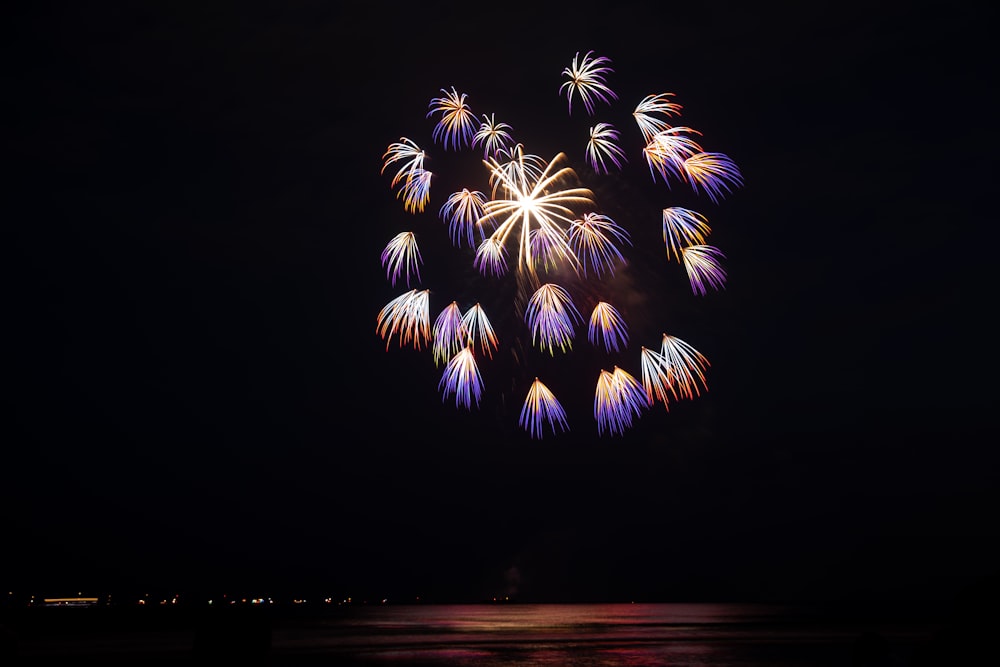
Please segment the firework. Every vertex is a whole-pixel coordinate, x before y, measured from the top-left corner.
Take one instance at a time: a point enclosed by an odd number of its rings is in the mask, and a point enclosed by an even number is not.
[[[468,342],[473,348],[478,341],[482,353],[491,358],[493,352],[498,348],[498,342],[492,325],[480,303],[476,303],[462,315],[462,322],[468,337]]]
[[[620,170],[624,162],[628,162],[624,152],[618,144],[620,133],[610,123],[598,123],[590,129],[590,139],[587,146],[587,159],[594,170],[608,174],[610,170],[605,160],[609,160]]]
[[[644,388],[630,373],[616,366],[612,372],[601,370],[597,384],[594,402],[594,417],[597,422],[599,435],[606,430],[612,435],[622,435],[626,429],[632,427],[633,419],[639,417],[643,409],[649,405]]]
[[[390,144],[383,156],[383,165],[382,172],[391,165],[401,161],[403,162],[392,179],[390,186],[395,187],[402,181],[411,179],[416,174],[423,170],[423,164],[426,154],[414,141],[406,137],[401,137],[399,141]]]
[[[708,288],[720,289],[725,285],[727,274],[720,261],[725,257],[721,250],[713,246],[702,244],[688,246],[682,249],[683,263],[687,272],[692,290],[697,294],[705,295]]]
[[[446,150],[450,147],[454,150],[458,150],[470,144],[474,138],[477,130],[475,123],[475,117],[466,101],[467,97],[465,93],[458,93],[453,86],[451,92],[441,89],[445,96],[438,98],[433,98],[429,104],[430,110],[427,115],[429,117],[436,113],[440,113],[441,117],[433,132],[433,138],[435,142],[440,141]]]
[[[674,96],[672,92],[646,96],[638,105],[633,112],[633,117],[641,132],[644,142],[648,145],[656,135],[671,128],[668,118],[680,115],[681,105],[668,99]]]
[[[695,191],[703,190],[712,201],[716,203],[727,194],[742,186],[743,181],[741,172],[733,160],[723,153],[711,152],[701,152],[687,157],[683,163],[683,170]]]
[[[624,257],[618,249],[618,244],[631,245],[628,232],[606,215],[590,212],[573,221],[568,232],[568,242],[571,249],[577,256],[584,275],[590,270],[596,277],[606,273],[613,273],[616,262],[625,262]]]
[[[641,361],[642,383],[649,405],[660,400],[669,411],[669,403],[671,396],[674,400],[691,399],[700,395],[702,389],[707,391],[705,372],[710,364],[705,356],[681,339],[663,333],[659,352],[642,346],[641,351]]]
[[[658,174],[665,184],[669,185],[671,179],[682,180],[685,175],[684,164],[687,159],[702,152],[701,146],[688,134],[697,132],[687,127],[670,127],[654,135],[643,150],[644,155],[654,180]]]
[[[393,336],[398,336],[400,347],[411,344],[417,349],[427,344],[432,336],[429,318],[429,291],[413,289],[393,299],[379,311],[377,322],[377,331],[386,342],[387,350]]]
[[[484,194],[479,191],[473,191],[463,188],[462,190],[451,195],[439,211],[439,215],[449,226],[449,234],[454,245],[459,246],[463,238],[469,246],[473,247],[476,225],[477,221],[482,217],[484,206],[487,200]]]
[[[462,314],[457,302],[453,301],[443,309],[435,320],[432,330],[432,352],[435,365],[445,363],[461,350],[467,346],[468,333],[466,329]]]
[[[400,232],[386,246],[381,255],[382,266],[387,270],[387,277],[394,286],[398,277],[403,273],[408,287],[410,286],[411,274],[419,281],[419,266],[422,261],[414,232]]]
[[[472,407],[474,402],[478,407],[483,389],[483,384],[473,352],[470,347],[466,347],[449,359],[439,384],[439,388],[443,395],[443,400],[454,394],[457,407],[463,407],[469,411]]]
[[[495,156],[498,152],[509,150],[512,143],[512,138],[508,130],[513,129],[509,124],[495,121],[495,114],[485,115],[482,116],[483,121],[473,137],[472,143],[473,147],[483,146],[483,159]]]
[[[520,414],[519,423],[533,438],[542,438],[544,426],[546,422],[554,432],[557,428],[562,431],[568,430],[568,426],[566,414],[562,406],[551,391],[536,377],[529,389]]]
[[[671,390],[671,379],[666,361],[662,354],[642,345],[640,352],[640,359],[642,382],[647,398],[647,402],[651,405],[657,401],[661,401],[669,412],[669,394]]]
[[[380,261],[391,286],[404,281],[408,291],[393,298],[378,313],[375,332],[387,342],[421,351],[428,346],[434,366],[442,369],[437,390],[462,410],[478,408],[486,390],[481,364],[514,363],[509,390],[524,398],[517,424],[533,439],[569,431],[570,416],[550,386],[526,371],[534,364],[591,364],[595,355],[606,357],[611,371],[598,369],[592,399],[597,435],[620,436],[653,404],[694,399],[707,391],[708,358],[682,339],[663,333],[659,348],[634,344],[629,321],[647,301],[633,271],[621,282],[615,274],[635,261],[629,257],[635,225],[660,225],[667,262],[683,265],[693,297],[703,297],[726,286],[725,254],[710,242],[712,231],[706,215],[687,206],[661,204],[651,220],[623,210],[613,216],[596,197],[602,183],[645,171],[630,164],[629,155],[641,156],[653,183],[668,192],[681,185],[716,206],[743,185],[743,176],[735,161],[722,152],[704,149],[701,131],[674,122],[684,109],[671,91],[645,95],[623,118],[633,120],[632,135],[619,129],[630,124],[597,117],[580,141],[582,159],[590,169],[581,177],[567,152],[536,154],[512,136],[513,127],[490,113],[474,115],[468,95],[452,85],[431,98],[425,119],[431,119],[430,143],[453,156],[434,168],[469,184],[442,198],[436,212],[450,251],[468,262],[468,273],[433,291],[422,286],[424,258],[417,246],[418,232],[423,246],[434,227],[421,227],[437,175],[427,168],[431,157],[407,135],[388,144],[380,172],[391,174],[390,185],[405,212],[417,216],[409,231],[398,232],[383,249]],[[587,115],[613,114],[619,95],[608,86],[611,58],[578,51],[562,73],[565,80],[557,87],[572,117],[574,102],[582,104]],[[430,299],[449,292],[445,303],[431,324]],[[582,358],[573,345],[584,327],[590,351]],[[498,329],[487,315],[483,303],[500,316]],[[561,392],[564,378],[553,376],[546,381]],[[522,134],[527,138],[533,128],[514,118]],[[462,152],[473,155],[450,172]],[[544,108],[536,105],[531,120],[544,117]],[[639,370],[635,375],[626,370],[631,360]],[[496,305],[501,295],[510,305]],[[553,127],[568,128],[564,120]]]
[[[566,91],[570,115],[572,112],[572,104],[574,93],[580,97],[588,113],[593,116],[595,109],[595,99],[610,104],[610,99],[618,100],[617,96],[606,84],[605,75],[614,71],[610,67],[610,59],[603,56],[593,58],[593,51],[589,51],[581,60],[578,52],[574,55],[571,65],[563,70],[563,75],[570,78],[560,86],[560,92]]]
[[[618,310],[608,302],[602,301],[593,308],[588,327],[588,340],[595,346],[603,346],[606,351],[619,351],[625,348],[628,342],[628,332],[626,323]]]
[[[504,244],[499,239],[493,238],[485,238],[477,249],[473,265],[483,274],[495,277],[502,276],[508,272],[507,250]]]
[[[704,244],[711,230],[706,217],[701,213],[682,207],[669,207],[662,210],[662,224],[663,238],[667,251],[668,256],[679,262],[682,261],[682,251],[689,246]]]
[[[539,180],[545,169],[547,162],[541,157],[534,154],[525,154],[523,144],[518,143],[512,146],[499,149],[490,161],[486,163],[490,170],[490,183],[494,198],[501,189],[508,195],[530,190],[533,183]],[[509,187],[508,183],[517,183],[519,187],[513,188]]]
[[[556,346],[564,352],[572,346],[572,341],[575,335],[575,326],[582,321],[582,316],[573,303],[570,295],[563,287],[548,282],[537,289],[529,301],[525,318],[532,335],[532,342],[538,344],[541,349],[553,354]]]
[[[560,153],[539,172],[530,171],[537,163],[535,159],[529,160],[530,167],[525,167],[525,158],[502,165],[492,158],[484,162],[504,193],[486,202],[483,215],[478,224],[496,226],[490,237],[505,246],[510,233],[520,229],[517,269],[535,274],[539,258],[549,260],[554,256],[573,264],[577,263],[576,257],[568,243],[564,229],[575,220],[574,206],[596,207],[590,189],[575,187],[562,187],[574,174],[570,168],[560,165],[566,157]],[[536,252],[532,253],[532,231],[542,233],[542,238],[535,243]]]
[[[405,161],[398,169],[391,182],[391,187],[399,187],[396,198],[402,198],[404,202],[404,209],[412,213],[418,213],[423,211],[430,197],[430,187],[433,174],[422,166],[427,155],[411,140],[403,136],[399,142],[391,143],[383,156],[384,162],[382,169],[383,173],[389,165],[399,161]]]
[[[664,366],[670,380],[669,386],[675,398],[683,398],[692,399],[700,394],[699,385],[707,392],[707,386],[704,372],[710,365],[707,358],[683,340],[663,333],[660,353],[663,359]]]

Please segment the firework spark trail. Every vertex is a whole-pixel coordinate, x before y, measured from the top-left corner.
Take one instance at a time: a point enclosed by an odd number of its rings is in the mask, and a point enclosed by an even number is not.
[[[743,184],[742,174],[733,160],[723,153],[713,152],[701,152],[686,158],[683,163],[683,170],[689,181],[694,191],[703,190],[715,204],[726,195],[732,192]]]
[[[411,275],[415,275],[417,280],[420,280],[419,266],[423,261],[413,232],[400,232],[386,246],[381,256],[381,261],[393,286],[402,272],[404,274],[406,285],[410,287]]]
[[[590,139],[587,145],[586,154],[589,163],[596,172],[607,174],[611,172],[605,160],[610,160],[619,171],[624,163],[628,161],[624,152],[618,144],[620,133],[611,124],[601,122],[590,128]]]
[[[537,343],[542,350],[548,350],[549,354],[554,356],[555,347],[559,347],[563,352],[572,347],[572,341],[575,335],[575,324],[582,322],[582,316],[574,305],[568,292],[561,286],[552,283],[548,283],[541,286],[534,294],[529,301],[525,318],[532,335],[532,342]]]
[[[401,181],[409,180],[415,173],[423,170],[423,165],[426,155],[413,140],[402,136],[399,141],[390,144],[383,156],[384,162],[382,172],[391,165],[399,161],[404,161],[395,174],[390,184],[394,189]]]
[[[442,392],[444,400],[454,394],[457,407],[463,407],[468,410],[472,409],[473,401],[477,407],[482,397],[483,385],[473,351],[469,346],[454,355],[448,362],[439,383],[439,388]]]
[[[545,422],[549,425],[554,433],[557,429],[561,431],[569,430],[566,412],[553,393],[536,377],[528,391],[519,418],[519,425],[526,430],[532,438],[542,439]]]
[[[476,121],[475,117],[466,101],[467,95],[463,93],[459,94],[453,86],[451,91],[440,89],[446,96],[432,99],[429,105],[430,110],[427,114],[428,118],[436,113],[442,113],[441,118],[433,131],[433,138],[435,142],[440,141],[446,150],[450,147],[456,151],[471,144],[477,132]]]
[[[498,347],[498,342],[492,325],[481,305],[476,303],[462,315],[462,323],[468,334],[468,343],[472,348],[478,341],[482,353],[491,358],[493,353]]]
[[[590,212],[572,222],[568,234],[568,242],[571,249],[580,260],[580,266],[585,276],[589,269],[597,276],[607,273],[613,273],[615,262],[625,263],[625,259],[619,250],[617,244],[631,245],[628,232],[606,215]]]
[[[397,194],[398,197],[403,199],[405,209],[412,213],[418,213],[423,211],[430,198],[430,188],[433,176],[432,172],[424,169],[418,169],[407,178]]]
[[[684,265],[693,291],[704,296],[709,286],[717,290],[724,287],[727,277],[726,271],[722,266],[720,260],[726,257],[717,247],[702,244],[689,246],[683,249],[682,256]]]
[[[633,116],[640,130],[646,145],[650,144],[654,136],[671,127],[666,118],[661,118],[653,114],[661,114],[667,118],[680,115],[682,106],[670,100],[674,93],[662,93],[647,96],[638,104],[633,112]]]
[[[490,275],[498,278],[506,274],[508,270],[507,253],[505,245],[498,239],[492,237],[484,239],[477,249],[473,265],[478,270],[485,275]]]
[[[531,347],[554,358],[557,348],[568,355],[579,326],[586,324],[588,341],[602,354],[629,355],[628,309],[620,313],[605,296],[617,269],[630,264],[622,250],[633,245],[628,231],[599,208],[593,190],[586,188],[561,151],[551,161],[529,152],[511,136],[512,125],[497,120],[495,114],[474,115],[466,94],[452,87],[430,101],[426,118],[439,115],[430,138],[446,152],[481,151],[488,194],[468,187],[450,194],[437,211],[455,250],[474,249],[471,267],[493,286],[514,279],[511,323],[520,327],[505,343],[517,365],[528,364],[526,332],[531,334]],[[460,301],[474,304],[462,313],[459,299],[449,303],[430,326],[429,289],[413,289],[390,300],[378,314],[376,330],[389,347],[394,337],[401,347],[430,348],[435,365],[445,367],[437,387],[445,400],[454,395],[456,407],[469,409],[480,404],[484,388],[476,356],[492,360],[502,341],[477,299]],[[659,351],[641,345],[638,354],[641,381],[616,364],[613,371],[600,370],[595,389],[593,414],[599,434],[622,435],[652,403],[693,398],[706,391],[707,358],[681,339],[664,333]],[[703,150],[700,131],[671,123],[683,110],[670,91],[645,96],[630,112],[642,141],[635,147],[645,160],[654,183],[684,184],[716,205],[744,184],[737,163],[723,153]],[[726,286],[725,255],[708,241],[712,231],[706,216],[689,208],[665,206],[660,221],[667,260],[683,264],[692,292],[699,297]],[[429,155],[405,135],[387,146],[381,172],[393,169],[390,185],[407,213],[422,214],[430,200],[434,174],[425,167]],[[619,96],[608,86],[606,77],[613,72],[610,58],[577,52],[562,75],[568,78],[558,88],[572,116],[574,100],[581,102],[589,116],[612,109]],[[531,438],[569,430],[567,414],[553,392],[536,377],[526,392],[518,423]],[[613,123],[600,119],[591,126],[583,157],[597,179],[623,175],[628,159],[622,134]],[[420,283],[423,261],[413,232],[400,232],[384,248],[381,257],[387,280],[394,286],[400,281]],[[583,319],[566,284],[582,295],[592,308],[589,322]]]
[[[530,191],[532,184],[538,181],[542,176],[547,165],[546,161],[540,156],[524,152],[524,145],[519,143],[507,148],[501,148],[492,156],[483,161],[490,170],[490,182],[493,198],[501,189],[506,193],[516,195],[522,191]],[[517,183],[516,187],[510,187],[509,183]]]
[[[696,140],[684,133],[698,134],[698,132],[688,127],[670,127],[654,135],[643,151],[652,176],[655,182],[657,174],[669,187],[671,179],[683,180],[685,176],[684,166],[685,160],[702,152],[702,148]]]
[[[483,121],[472,140],[472,146],[477,147],[482,144],[484,160],[495,156],[502,151],[508,151],[511,147],[513,140],[509,132],[512,128],[509,124],[496,121],[495,114],[482,114]]]
[[[602,370],[597,383],[594,402],[594,417],[597,422],[599,436],[606,430],[612,435],[622,435],[626,429],[632,427],[633,419],[639,417],[643,409],[648,406],[646,393],[642,385],[627,371],[615,366],[613,371]]]
[[[595,100],[599,100],[608,104],[613,100],[617,100],[618,96],[606,84],[605,75],[614,71],[610,66],[610,59],[603,56],[593,58],[593,51],[589,51],[580,61],[578,52],[574,55],[571,65],[563,70],[563,75],[570,78],[560,86],[560,93],[565,91],[568,101],[569,111],[572,115],[572,104],[574,93],[579,95],[588,113],[593,116],[595,109]]]
[[[574,207],[595,207],[592,191],[585,188],[558,189],[559,182],[573,174],[569,167],[557,167],[566,157],[561,153],[548,163],[536,179],[521,166],[511,172],[493,159],[484,162],[506,193],[485,203],[483,216],[478,224],[496,225],[490,237],[504,245],[513,230],[520,229],[520,235],[517,270],[534,274],[539,256],[532,253],[531,231],[542,230],[546,243],[538,243],[536,247],[545,250],[544,259],[551,260],[554,256],[576,265],[577,259],[567,241],[564,227],[570,226],[576,218]]]
[[[605,351],[619,351],[625,348],[628,342],[628,331],[626,323],[617,309],[608,302],[602,301],[593,308],[588,328],[588,339],[595,347],[603,345]]]
[[[540,266],[546,273],[556,270],[562,261],[575,266],[577,262],[577,257],[571,250],[567,251],[567,242],[565,233],[562,229],[554,225],[547,225],[528,230],[528,253],[531,259],[529,263],[531,273],[536,273],[535,269]]]
[[[668,257],[673,257],[676,261],[681,262],[684,248],[694,245],[705,244],[711,229],[705,216],[699,213],[683,207],[669,207],[662,210],[662,217],[663,239],[667,249]]]
[[[389,187],[399,187],[396,198],[402,198],[404,202],[404,209],[412,213],[422,212],[430,196],[429,190],[433,174],[423,166],[427,154],[413,141],[405,137],[401,137],[400,141],[390,144],[383,156],[384,162],[382,172],[390,165],[400,161],[404,161],[395,174]]]
[[[671,379],[667,359],[657,351],[641,346],[640,356],[642,383],[647,396],[647,400],[650,405],[657,401],[661,401],[669,412],[669,393],[672,393],[671,386]]]
[[[663,333],[660,352],[663,361],[663,365],[669,379],[669,386],[675,398],[683,398],[692,399],[696,396],[700,396],[699,384],[706,391],[708,390],[704,372],[710,365],[707,358],[685,341]]]
[[[467,345],[469,335],[466,329],[462,314],[457,302],[453,301],[444,308],[435,320],[432,330],[432,350],[435,366],[445,363]]]
[[[427,344],[431,337],[431,331],[429,313],[429,291],[413,289],[391,300],[380,312],[377,319],[377,331],[386,342],[387,350],[394,335],[398,335],[400,347],[412,344],[416,350]]]
[[[449,234],[454,245],[460,247],[463,237],[469,247],[473,247],[475,242],[475,231],[478,227],[476,223],[483,215],[486,196],[480,191],[472,191],[464,188],[460,191],[453,193],[439,210],[440,217],[449,225]]]

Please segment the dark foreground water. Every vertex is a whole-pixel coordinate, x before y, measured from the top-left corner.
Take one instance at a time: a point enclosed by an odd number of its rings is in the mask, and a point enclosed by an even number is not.
[[[4,621],[8,643],[1,663],[32,665],[87,658],[98,664],[202,664],[207,657],[217,664],[317,665],[483,667],[578,667],[663,666],[761,667],[887,665],[959,665],[971,639],[955,632],[945,617],[931,609],[908,605],[891,607],[863,605],[837,607],[729,604],[623,604],[515,605],[379,605],[310,610],[220,609],[183,614],[92,609],[41,609]],[[977,652],[989,643],[978,643]]]

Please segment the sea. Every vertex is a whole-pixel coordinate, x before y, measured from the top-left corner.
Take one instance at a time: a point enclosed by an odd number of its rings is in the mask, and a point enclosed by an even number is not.
[[[73,632],[74,616],[90,610],[59,609],[59,631],[46,631],[43,621],[22,629],[14,654],[23,665],[52,663],[70,658],[91,658],[95,664],[197,664],[200,658],[270,665],[497,667],[620,667],[657,666],[682,667],[847,667],[948,665],[947,656],[961,653],[945,643],[947,626],[940,614],[919,605],[831,605],[622,603],[618,604],[558,604],[368,605],[290,613],[261,610],[215,611],[186,623],[82,625]]]

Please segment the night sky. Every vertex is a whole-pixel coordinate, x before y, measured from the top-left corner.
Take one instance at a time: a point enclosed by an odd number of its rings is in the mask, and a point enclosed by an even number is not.
[[[986,10],[955,3],[918,13],[859,3],[708,3],[576,4],[540,15],[538,7],[362,3],[282,2],[265,9],[237,3],[32,3],[7,21],[7,203],[7,431],[2,482],[3,590],[316,592],[370,599],[480,600],[503,594],[524,601],[946,599],[998,572],[995,263],[995,54],[985,45]],[[422,275],[433,294],[432,311],[483,287],[457,260],[436,212],[451,186],[443,175],[424,214],[406,214],[381,169],[387,144],[411,136],[443,165],[450,156],[432,142],[428,102],[445,88],[467,92],[476,115],[495,111],[533,151],[563,150],[582,173],[584,145],[564,142],[593,121],[559,95],[561,70],[586,51],[611,58],[620,115],[648,93],[673,92],[706,149],[724,152],[740,166],[746,185],[716,205],[678,185],[656,188],[638,151],[635,126],[620,125],[631,161],[619,177],[594,180],[601,201],[632,224],[649,217],[627,285],[616,285],[635,313],[635,341],[654,346],[667,328],[710,359],[707,395],[649,410],[623,436],[599,436],[590,411],[596,363],[582,339],[568,359],[535,359],[564,386],[571,431],[533,441],[516,427],[522,389],[501,391],[535,370],[500,353],[479,408],[468,412],[441,398],[431,354],[387,344],[376,333],[376,314],[402,287],[390,285],[378,257],[392,235],[412,227],[426,240]],[[694,296],[681,272],[664,276],[658,209],[681,202],[704,210],[729,276],[725,289]]]

